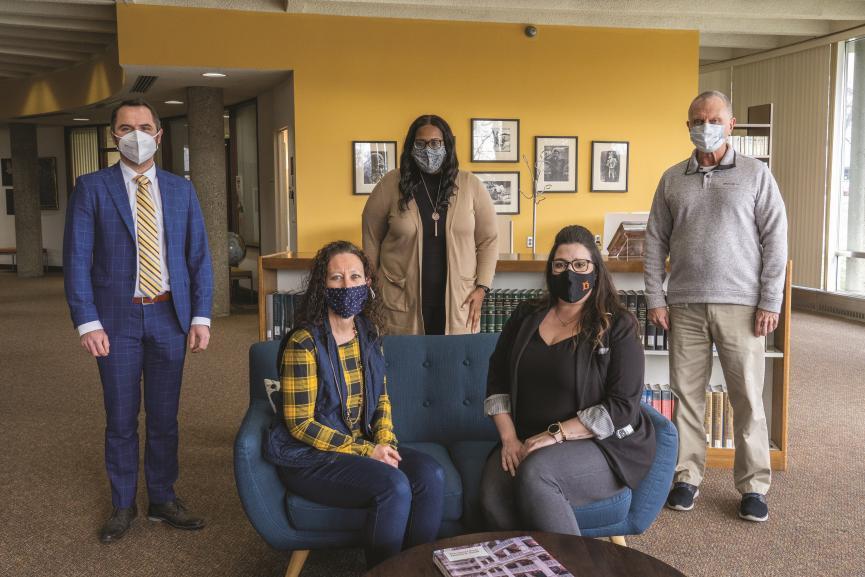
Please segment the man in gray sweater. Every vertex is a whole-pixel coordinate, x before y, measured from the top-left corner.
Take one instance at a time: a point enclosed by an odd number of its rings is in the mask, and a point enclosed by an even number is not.
[[[675,421],[681,439],[674,483],[666,504],[672,509],[686,511],[692,509],[704,473],[706,453],[704,422],[706,390],[712,370],[712,344],[717,349],[733,410],[735,452],[734,475],[737,490],[743,495],[738,516],[751,522],[768,520],[766,497],[771,479],[768,430],[763,402],[765,336],[776,329],[782,304],[787,254],[787,224],[784,205],[777,185],[765,162],[738,154],[726,141],[735,125],[730,100],[722,92],[702,92],[690,105],[687,124],[696,149],[690,158],[665,171],[655,193],[646,233],[645,282],[649,321],[669,331],[671,387],[680,399]],[[669,288],[664,296],[665,261],[670,258]]]

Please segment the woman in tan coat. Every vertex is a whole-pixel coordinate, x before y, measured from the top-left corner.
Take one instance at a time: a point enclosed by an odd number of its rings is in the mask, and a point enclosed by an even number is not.
[[[493,203],[483,183],[471,173],[459,170],[452,131],[443,119],[434,115],[424,115],[413,121],[406,136],[399,169],[387,173],[374,189],[363,210],[363,248],[380,275],[385,331],[390,334],[460,334],[478,332],[482,302],[491,285],[497,261],[497,228]]]

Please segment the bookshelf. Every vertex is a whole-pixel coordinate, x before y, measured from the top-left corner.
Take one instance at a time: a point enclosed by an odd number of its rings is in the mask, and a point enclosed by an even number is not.
[[[758,159],[766,163],[771,170],[773,109],[773,105],[769,103],[747,107],[748,122],[736,125],[733,130],[734,148],[739,152]],[[743,137],[737,142],[736,137]],[[747,147],[755,145],[752,149]]]
[[[788,399],[790,354],[790,330],[792,261],[787,266],[782,309],[778,327],[774,334],[774,342],[765,355],[766,368],[764,392],[764,400],[769,430],[772,470],[786,470],[788,462]],[[300,289],[311,264],[314,253],[283,252],[259,257],[259,339],[265,340],[266,310],[265,301],[267,293]],[[543,287],[543,277],[546,255],[516,254],[502,254],[498,261],[492,289],[534,289]],[[611,260],[605,262],[618,289],[627,290],[643,290],[643,260]],[[645,351],[646,383],[668,383],[668,351]],[[711,448],[707,448],[707,466],[714,468],[733,468],[735,449]],[[718,358],[714,354],[711,384],[724,383]]]

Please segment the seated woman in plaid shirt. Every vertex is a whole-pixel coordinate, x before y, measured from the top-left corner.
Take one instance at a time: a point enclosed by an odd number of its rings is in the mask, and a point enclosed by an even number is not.
[[[283,420],[272,429],[266,444],[266,457],[278,466],[281,478],[290,491],[312,501],[335,507],[367,507],[368,513],[364,534],[368,567],[373,566],[405,548],[435,540],[441,521],[443,500],[444,473],[440,465],[429,455],[406,448],[399,450],[393,430],[378,323],[379,302],[372,287],[376,283],[368,260],[362,251],[349,242],[336,241],[321,248],[314,259],[306,291],[295,314],[296,327],[283,339],[280,370],[283,395]]]

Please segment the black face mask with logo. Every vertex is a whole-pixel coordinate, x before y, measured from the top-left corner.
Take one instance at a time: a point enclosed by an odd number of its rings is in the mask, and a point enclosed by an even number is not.
[[[597,275],[596,271],[585,273],[577,273],[571,270],[566,270],[560,274],[551,276],[551,291],[554,296],[568,303],[574,303],[580,301],[594,288]]]

